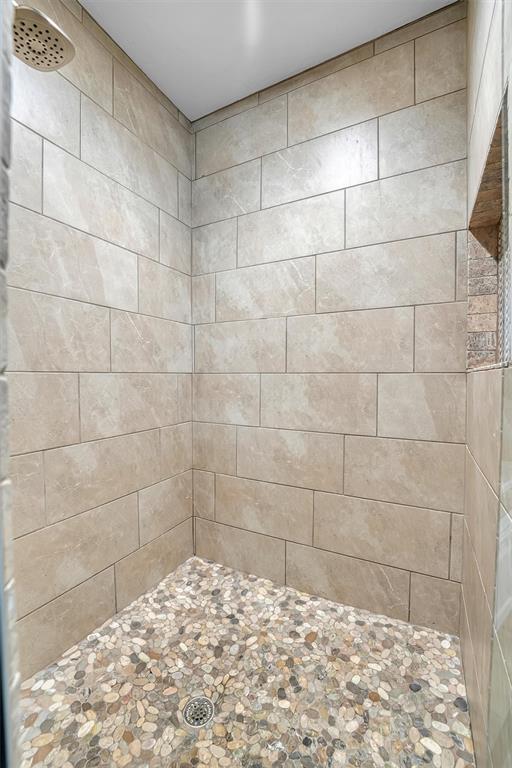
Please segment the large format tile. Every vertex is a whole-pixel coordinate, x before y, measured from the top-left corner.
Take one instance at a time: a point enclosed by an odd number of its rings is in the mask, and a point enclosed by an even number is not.
[[[220,121],[231,117],[258,105],[258,93],[255,93],[208,114],[203,117],[198,119],[193,122],[193,132],[196,133]]]
[[[495,621],[497,634],[504,653],[509,675],[512,675],[512,610],[510,604],[510,586],[512,578],[512,518],[502,505],[500,511],[496,563]]]
[[[502,405],[503,371],[499,369],[482,371],[473,371],[468,374],[467,389],[467,444],[482,472],[493,489],[497,494],[499,489],[501,439],[500,441]],[[504,458],[509,459],[506,454]]]
[[[466,365],[466,304],[461,302],[417,307],[415,311],[415,371],[449,372],[465,371]]]
[[[124,372],[152,372],[156,373],[175,372],[187,372],[191,370],[191,327],[185,324],[142,315],[113,311],[111,315],[112,370]]]
[[[211,323],[215,321],[215,274],[208,274],[196,275],[192,277],[192,323],[195,324]]]
[[[9,464],[9,474],[11,485],[12,527],[12,534],[14,538],[24,535],[45,526],[46,522],[44,490],[43,454],[40,452],[11,457]]]
[[[160,262],[188,274],[191,272],[191,232],[189,227],[178,220],[167,214],[164,211],[160,211]]]
[[[506,666],[507,651],[501,647],[498,641],[494,639],[492,658],[489,713],[489,746],[493,768],[506,768],[510,755],[510,746],[512,742],[512,687]]]
[[[183,473],[140,491],[139,496],[140,545],[144,545],[192,516],[192,470]]]
[[[466,25],[465,20],[461,20],[419,38],[415,43],[415,63],[416,101],[424,101],[437,96],[464,88],[466,84]]]
[[[453,22],[465,18],[466,14],[466,4],[463,2],[459,3],[454,3],[439,11],[431,14],[422,18],[417,21],[401,27],[375,40],[375,53],[379,53],[418,37],[422,36]]]
[[[11,121],[11,165],[9,177],[9,199],[13,202],[35,211],[42,212],[42,179],[43,157],[43,143],[42,138],[15,121]]]
[[[460,584],[455,582],[415,573],[411,573],[410,622],[429,627],[441,632],[445,632],[455,635],[459,634],[460,610]]]
[[[213,520],[215,517],[215,491],[216,475],[210,472],[193,469],[193,504],[194,516]]]
[[[211,424],[198,422],[193,425],[193,468],[227,474],[236,474],[236,456],[237,450],[236,443],[237,439],[235,426],[218,424]]]
[[[191,280],[188,275],[155,262],[141,257],[139,261],[139,311],[145,314],[190,324],[191,318]]]
[[[196,326],[195,333],[195,372],[272,372],[285,370],[285,345],[286,327],[284,318],[268,319],[211,324]]]
[[[260,397],[260,378],[258,374],[195,374],[193,384],[193,398],[194,420],[202,422],[212,422],[234,424],[259,425]]]
[[[192,184],[191,180],[181,173],[178,173],[178,216],[179,220],[188,226],[192,226]]]
[[[465,514],[466,524],[471,538],[473,549],[481,580],[489,605],[493,604],[495,591],[496,561],[499,512],[499,502],[497,496],[482,473],[469,450],[466,453],[465,496]]]
[[[168,478],[186,471],[192,468],[192,422],[187,422],[182,424],[161,428],[160,432],[161,472],[161,479]]]
[[[345,494],[354,496],[455,512],[462,512],[463,504],[464,469],[464,445],[367,437],[347,436],[345,440]]]
[[[237,219],[224,220],[197,228],[192,231],[192,270],[194,275],[219,271],[237,267]]]
[[[260,189],[261,165],[260,160],[254,160],[194,181],[192,188],[193,226],[199,226],[260,209]]]

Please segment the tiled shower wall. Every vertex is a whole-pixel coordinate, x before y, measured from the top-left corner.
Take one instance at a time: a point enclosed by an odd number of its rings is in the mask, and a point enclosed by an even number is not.
[[[195,180],[193,184],[192,277],[195,361],[193,404],[196,553],[325,597],[456,633],[459,626],[465,438],[465,330],[466,122],[465,5],[457,4],[196,122]]]
[[[10,395],[14,547],[19,644],[24,677],[43,666],[158,581],[192,553],[191,390],[192,351],[190,253],[191,186],[193,139],[188,122],[96,25],[74,0],[35,0],[31,3],[45,12],[65,30],[76,46],[76,59],[58,73],[39,73],[13,60],[13,169],[11,186],[9,296]]]

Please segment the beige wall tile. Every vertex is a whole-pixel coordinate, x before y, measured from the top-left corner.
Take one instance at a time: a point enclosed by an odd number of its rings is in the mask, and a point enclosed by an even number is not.
[[[258,425],[260,408],[260,376],[256,374],[195,374],[193,384],[193,404],[194,420],[204,422],[216,422],[232,424]]]
[[[311,313],[315,311],[315,257],[306,258],[272,264],[266,264],[226,272],[216,275],[216,318],[218,322],[233,320],[238,320]]]
[[[359,607],[399,619],[408,620],[409,574],[404,571],[296,544],[291,543],[287,544],[286,583],[293,588],[345,604]]]
[[[460,582],[462,578],[463,541],[463,535],[464,517],[461,515],[452,514],[451,537],[450,568],[450,580]]]
[[[259,263],[279,261],[344,248],[344,191],[338,191],[283,205],[241,216],[238,221],[238,266],[248,266]]]
[[[464,19],[418,38],[415,43],[415,63],[416,101],[424,101],[446,93],[458,90],[466,86],[466,58],[465,54],[466,40],[466,27]]]
[[[137,550],[126,558],[115,564],[116,580],[117,610],[121,609],[157,584],[179,565],[193,555],[192,522],[190,518]]]
[[[456,2],[438,12],[425,17],[417,21],[400,28],[382,37],[378,38],[375,42],[375,52],[379,53],[390,48],[426,34],[446,25],[464,18],[466,14],[466,4],[463,2]]]
[[[343,488],[343,436],[286,430],[237,427],[237,474],[243,477],[313,489],[342,492]]]
[[[200,372],[236,372],[285,371],[285,318],[220,323],[196,326],[195,332],[195,371]]]
[[[191,273],[191,233],[189,227],[166,213],[160,210],[160,259],[161,263],[179,270],[187,274]]]
[[[42,158],[43,154],[42,139],[31,131],[14,121],[11,121],[11,165],[9,177],[9,194],[10,200],[23,206],[40,212],[42,208]]]
[[[313,315],[289,318],[287,322],[287,367],[289,371],[349,372],[410,371],[413,365],[413,308],[398,308],[334,314]]]
[[[153,258],[158,258],[158,212],[155,207],[97,171],[53,145],[45,143],[44,156],[44,214],[89,233],[103,238],[121,246]]]
[[[460,91],[381,117],[379,121],[379,168],[380,176],[389,176],[452,161],[463,159],[466,155],[466,91]]]
[[[184,473],[163,481],[139,492],[140,544],[145,544],[192,516],[192,474],[190,470]]]
[[[493,605],[495,583],[499,504],[498,498],[480,470],[469,450],[466,453],[465,507],[464,511],[466,523],[471,539],[474,554],[482,583],[489,605]]]
[[[500,463],[500,443],[502,396],[502,370],[496,369],[486,371],[472,372],[468,373],[467,408],[467,444],[482,472],[493,489],[497,494],[499,487]]]
[[[294,91],[288,95],[288,129],[289,143],[293,144],[352,125],[410,105],[414,103],[414,46],[409,43],[379,55],[365,60]]]
[[[465,371],[466,363],[466,307],[464,303],[459,302],[417,307],[415,311],[415,371]]]
[[[43,453],[37,453],[14,456],[9,461],[9,474],[11,482],[12,529],[14,537],[22,536],[46,525],[44,490]]]
[[[285,581],[285,542],[278,539],[247,531],[219,524],[215,522],[201,519],[196,519],[196,552],[197,556],[214,560],[235,569],[269,579],[282,585]]]
[[[345,440],[345,493],[349,495],[462,513],[464,474],[464,445],[365,437],[347,436]]]
[[[14,543],[17,613],[21,617],[47,603],[103,570],[117,560],[124,557],[138,547],[137,496],[133,494],[101,507],[80,514],[18,539]]]
[[[82,374],[80,378],[80,408],[81,436],[83,441],[93,440],[122,434],[150,429],[179,422],[178,409],[177,376],[173,374],[99,374]]]
[[[34,371],[107,371],[110,366],[110,346],[109,313],[107,308],[12,288],[9,291],[9,366],[11,370]]]
[[[145,314],[190,324],[191,318],[191,281],[190,276],[139,256],[139,311]]]
[[[346,243],[349,248],[364,245],[432,234],[465,228],[466,215],[465,206],[465,160],[386,179],[347,190],[346,197]]]
[[[378,435],[385,437],[395,437],[452,442],[465,442],[466,390],[466,375],[462,374],[411,374],[383,375],[379,376]]]
[[[177,374],[178,404],[178,416],[180,421],[192,421],[192,373]]]
[[[456,299],[463,301],[467,300],[467,293],[468,271],[467,260],[468,256],[467,245],[467,230],[456,232]]]
[[[151,372],[157,373],[174,372],[187,372],[191,370],[191,328],[186,324],[135,314],[113,311],[111,315],[112,368],[116,371]]]
[[[186,471],[192,468],[192,422],[185,423],[160,429],[161,455],[161,478],[164,479]]]
[[[22,679],[27,678],[56,659],[67,649],[82,639],[112,616],[115,612],[114,567],[105,570],[44,606],[25,617],[17,623],[17,638],[19,646],[20,672]]]
[[[100,239],[92,237],[68,226],[15,206],[11,206],[9,225],[9,283],[13,286],[61,296],[68,298],[130,310],[137,311],[137,259],[136,255]]]
[[[236,474],[236,427],[216,424],[194,423],[193,436],[193,468],[229,474]]]
[[[261,384],[261,426],[344,433],[376,435],[377,377],[373,375],[357,374],[263,374]]]
[[[448,578],[450,550],[450,514],[442,512],[337,495],[315,492],[314,533],[314,545],[320,548],[382,564]],[[400,546],[397,546],[397,531],[400,538]]]
[[[197,228],[192,231],[192,254],[193,274],[216,272],[221,270],[235,268],[237,264],[237,219],[229,219]]]
[[[199,226],[260,209],[260,176],[261,162],[257,159],[192,182],[193,226]]]
[[[411,304],[450,301],[454,298],[454,236],[450,233],[386,243],[333,253],[327,253],[316,256],[316,273],[317,311],[324,312],[380,307],[401,306]]]
[[[215,111],[193,122],[193,129],[195,133],[209,126],[240,113],[252,107],[257,106],[258,102],[258,94],[254,93],[221,109]]]
[[[227,168],[280,149],[287,146],[287,98],[283,96],[264,104],[242,112],[196,133],[196,178]]]
[[[155,430],[70,446],[45,452],[46,505],[48,522],[53,523],[153,484],[160,480],[159,442],[158,430]]]
[[[373,120],[300,144],[266,156],[262,159],[262,207],[264,208],[370,181],[377,178],[377,121]]]
[[[489,738],[492,766],[505,766],[509,757],[512,740],[512,688],[506,666],[506,662],[509,658],[506,650],[501,647],[496,639],[494,639],[491,673],[491,684],[489,708]]]
[[[77,442],[79,438],[78,375],[62,373],[10,373],[9,378],[9,414],[10,422],[9,433],[11,454],[26,453]]]
[[[178,218],[188,226],[192,226],[192,185],[190,179],[186,177],[181,173],[178,173]]]
[[[216,521],[254,532],[305,544],[312,544],[313,516],[313,492],[309,490],[244,479],[225,475],[217,475],[215,489]]]
[[[194,516],[210,519],[215,519],[215,487],[216,477],[213,473],[194,469],[193,472],[193,500]]]
[[[459,631],[460,612],[460,587],[459,583],[420,574],[411,573],[411,592],[410,621],[415,624],[430,627],[438,631],[457,635]]]
[[[210,323],[215,321],[215,275],[212,274],[192,276],[192,316],[194,324],[205,323]]]

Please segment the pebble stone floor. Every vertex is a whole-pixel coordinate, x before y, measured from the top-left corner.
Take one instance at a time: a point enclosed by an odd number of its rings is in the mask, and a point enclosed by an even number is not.
[[[193,557],[159,584],[22,686],[22,767],[39,766],[90,768],[94,766],[219,767],[242,766],[246,768],[340,766],[435,766],[439,768],[462,768],[475,765],[457,638],[311,596]],[[209,726],[195,731],[184,724],[182,711],[190,695],[209,695],[215,702],[215,717]]]

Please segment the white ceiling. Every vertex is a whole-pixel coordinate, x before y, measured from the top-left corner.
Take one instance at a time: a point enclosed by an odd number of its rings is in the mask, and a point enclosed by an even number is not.
[[[100,24],[190,120],[195,119],[370,40],[448,4],[452,0],[82,0],[83,5]]]

